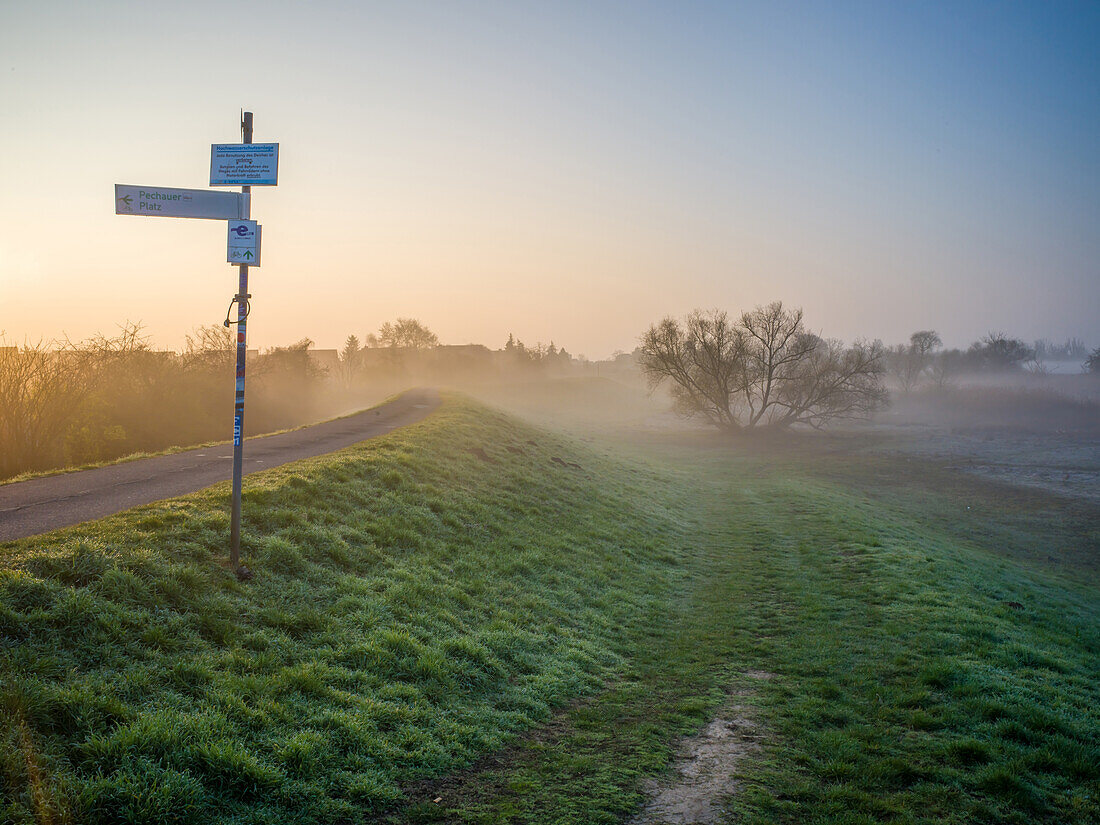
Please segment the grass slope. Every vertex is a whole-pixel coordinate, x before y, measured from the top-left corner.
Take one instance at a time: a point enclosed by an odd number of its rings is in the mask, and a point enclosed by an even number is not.
[[[727,802],[731,822],[1091,822],[1100,814],[1100,641],[1094,532],[1061,530],[1072,568],[1038,565],[1029,549],[1059,518],[1057,510],[1014,521],[992,487],[968,490],[987,524],[1012,523],[1018,536],[1007,550],[945,521],[955,490],[914,499],[909,488],[860,488],[867,468],[830,455],[827,464],[747,452],[701,437],[608,454],[453,399],[428,421],[342,452],[247,479],[244,535],[257,580],[242,585],[224,568],[227,489],[179,499],[6,548],[0,564],[0,766],[5,819],[14,822],[351,822],[356,821],[615,822],[638,807],[641,779],[667,766],[675,736],[697,729],[752,668],[774,673],[752,696],[772,744],[745,769],[744,791]]]
[[[620,680],[595,700],[560,714],[546,734],[522,742],[504,757],[438,786],[396,820],[479,822],[614,822],[630,807],[639,778],[668,759],[667,736],[718,705],[725,691],[750,689],[766,727],[771,743],[764,756],[746,765],[741,792],[727,800],[725,821],[741,823],[1088,823],[1100,821],[1100,614],[1098,609],[1096,515],[1072,538],[1056,501],[1020,514],[1021,500],[993,484],[927,489],[914,497],[915,468],[887,484],[859,455],[745,451],[706,437],[652,448],[664,465],[691,477],[695,526],[690,565],[700,572],[671,607],[676,618],[655,629],[652,645],[639,647]],[[1063,556],[1059,562],[1036,566],[1035,542]],[[750,669],[768,670],[775,678],[760,682],[743,678]],[[1007,523],[1018,530],[1011,544],[999,541]],[[957,524],[970,512],[980,512],[978,527]],[[438,790],[445,798],[440,806],[426,800]],[[930,466],[926,482],[943,480]]]
[[[583,473],[551,463],[550,457],[583,458],[568,446],[495,414],[453,404],[421,424],[339,454],[250,477],[244,496],[244,549],[257,580],[242,585],[222,566],[228,525],[225,488],[144,508],[62,533],[10,545],[0,571],[0,699],[6,719],[2,760],[7,818],[17,822],[70,817],[83,822],[335,821],[380,808],[398,798],[400,782],[457,768],[549,716],[551,706],[591,692],[613,674],[627,651],[625,640],[681,576],[672,552],[687,536],[666,507],[634,499],[635,485],[653,481],[611,465]],[[469,452],[476,446],[500,457],[490,465]]]

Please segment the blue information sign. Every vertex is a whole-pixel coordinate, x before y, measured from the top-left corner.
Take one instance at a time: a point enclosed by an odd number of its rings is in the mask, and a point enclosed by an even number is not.
[[[276,186],[278,177],[278,143],[254,144],[212,144],[211,151],[210,186]]]

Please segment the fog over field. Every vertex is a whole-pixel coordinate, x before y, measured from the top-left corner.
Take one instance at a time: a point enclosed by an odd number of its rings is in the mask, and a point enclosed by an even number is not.
[[[638,431],[716,430],[737,439],[808,438],[818,429],[876,441],[888,435],[913,450],[945,456],[996,453],[995,445],[1009,441],[1044,468],[1005,470],[1006,456],[987,456],[978,463],[991,474],[1066,490],[1090,490],[1096,478],[1096,438],[1100,424],[1100,387],[1095,358],[1081,341],[1024,343],[1004,335],[987,335],[964,350],[943,348],[934,331],[922,331],[906,344],[857,343],[852,347],[805,332],[798,312],[773,305],[771,319],[799,325],[779,350],[752,349],[752,328],[721,313],[696,313],[680,325],[672,319],[652,324],[633,350],[599,362],[579,358],[553,343],[529,345],[511,334],[502,347],[441,344],[433,331],[414,318],[397,319],[362,337],[348,336],[341,350],[319,350],[309,339],[248,354],[246,435],[257,435],[351,413],[411,386],[437,386],[462,392],[555,426]],[[155,350],[139,325],[126,325],[113,337],[101,335],[80,343],[7,345],[0,350],[0,433],[5,477],[225,439],[232,414],[233,339],[227,326],[196,328],[181,353]],[[824,395],[821,388],[843,381],[843,391]],[[697,354],[722,350],[722,358],[708,361]],[[1019,439],[1038,439],[1043,446],[1022,447]],[[655,338],[659,331],[682,338]],[[671,356],[683,358],[670,369]]]
[[[0,816],[2,825],[506,824],[511,825],[1097,825],[1100,814],[1100,3],[1075,0],[608,2],[561,0],[261,3],[42,0],[0,3]]]

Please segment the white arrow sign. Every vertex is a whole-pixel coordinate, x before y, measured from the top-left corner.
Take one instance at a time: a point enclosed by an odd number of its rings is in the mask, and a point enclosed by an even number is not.
[[[248,220],[228,221],[227,262],[234,264],[246,264],[250,266],[260,266],[260,243],[261,227],[256,221]]]
[[[131,215],[211,219],[237,219],[246,214],[247,196],[238,193],[204,190],[125,185],[115,184],[116,214]]]

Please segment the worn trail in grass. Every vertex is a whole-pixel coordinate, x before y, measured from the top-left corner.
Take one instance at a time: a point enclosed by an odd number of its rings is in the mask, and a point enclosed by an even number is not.
[[[1099,617],[1097,607],[1098,547],[1086,515],[1075,510],[1067,527],[1057,500],[1031,498],[1028,518],[1021,517],[1020,500],[996,485],[973,483],[962,500],[958,487],[912,496],[916,479],[866,490],[866,457],[742,451],[705,439],[680,439],[646,449],[656,461],[693,477],[691,504],[680,511],[696,517],[691,564],[701,572],[655,620],[622,678],[596,698],[557,715],[552,725],[468,772],[419,787],[419,798],[395,820],[490,822],[614,822],[639,806],[641,779],[669,760],[673,736],[697,729],[732,689],[756,705],[771,742],[763,754],[738,765],[741,776],[724,803],[729,822],[1094,822],[1100,812]],[[982,530],[946,522],[943,513],[981,511]],[[1042,544],[1060,556],[1057,564],[1035,562]],[[758,667],[776,676],[763,682],[745,676]],[[1011,528],[1016,531],[1007,545],[998,540]]]
[[[256,477],[245,486],[245,534],[256,581],[241,585],[221,566],[227,522],[225,489],[150,507],[52,536],[8,545],[0,562],[0,765],[5,818],[13,822],[343,822],[347,821],[614,822],[639,809],[643,780],[667,766],[677,737],[700,728],[733,690],[750,690],[770,745],[742,769],[742,793],[723,802],[735,821],[1087,822],[1098,813],[1098,626],[1095,567],[1075,566],[1075,580],[943,529],[908,497],[871,499],[839,477],[824,477],[803,459],[776,460],[698,439],[635,447],[590,447],[453,399],[432,419],[384,439]],[[776,678],[747,682],[748,670],[769,670]]]

